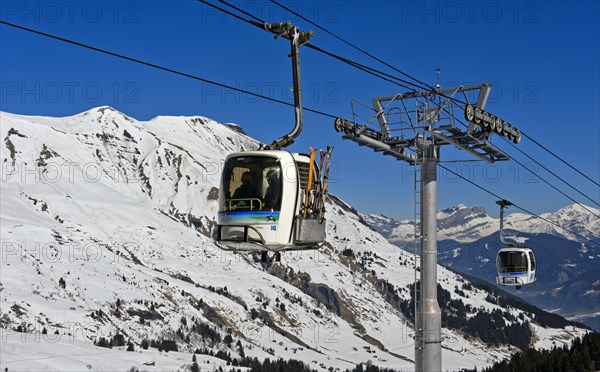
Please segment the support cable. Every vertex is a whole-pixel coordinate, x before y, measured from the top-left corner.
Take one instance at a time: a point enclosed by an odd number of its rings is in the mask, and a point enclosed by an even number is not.
[[[404,72],[363,49],[348,41],[325,28],[298,13],[275,0],[269,0],[273,3],[285,10],[309,23],[337,39],[346,44],[397,72],[410,79],[411,79],[424,86],[431,91],[435,91],[435,88],[409,74]],[[591,182],[600,187],[600,183],[591,178],[543,145],[522,131],[521,132],[522,135],[530,140],[544,150],[579,174],[587,179]],[[457,103],[466,104],[468,103],[455,97],[451,97],[441,94],[444,98],[449,98]],[[536,161],[532,159],[528,156],[529,158],[561,180],[573,188],[572,186]],[[597,205],[599,204],[592,200]],[[585,194],[584,196],[589,199]],[[580,191],[574,188],[578,192]]]
[[[542,220],[550,224],[568,232],[581,238],[592,243],[600,246],[600,242],[597,242],[586,237],[580,234],[557,224],[528,210],[514,203],[513,204],[514,206],[524,212],[532,216]],[[438,166],[473,185],[483,191],[491,195],[500,200],[506,199],[479,185],[458,173],[438,163]]]
[[[213,8],[223,12],[237,19],[248,23],[254,26],[259,28],[264,29],[264,22],[256,17],[230,4],[223,0],[218,0],[222,3],[243,13],[248,14],[252,17],[258,20],[258,22],[242,17],[215,4],[204,0],[197,0],[200,2]]]
[[[429,85],[406,73],[391,65],[359,47],[351,43],[316,23],[308,19],[300,14],[278,2],[274,0],[269,0],[273,3],[277,5],[283,9],[293,14],[309,23],[330,35],[355,49],[370,57],[406,77],[413,80],[422,85],[419,89],[423,89],[423,87],[427,87],[429,89],[433,89]]]
[[[15,24],[0,19],[0,24],[2,24],[29,32],[67,43],[97,52],[115,57],[171,73],[189,78],[206,83],[229,89],[263,99],[293,107],[293,103],[288,102],[256,93],[231,86],[194,75],[158,65],[153,63],[130,57],[86,44],[50,34],[40,31]],[[338,117],[318,110],[304,107],[304,110],[334,119]]]
[[[224,0],[220,0],[218,1],[226,5],[239,11],[243,14],[254,19],[256,21],[263,25],[267,22],[250,13],[241,9],[238,7],[236,7],[230,3]]]
[[[600,215],[599,215],[564,192],[552,184],[544,178],[522,163],[511,156],[511,158],[514,162],[521,166],[533,175],[537,177],[549,186],[559,193],[578,205],[591,214],[599,218],[600,218]],[[575,188],[569,183],[554,173],[549,170],[531,157],[515,146],[511,142],[505,138],[500,137],[510,144],[519,151],[533,161],[541,166],[546,170],[563,182],[597,205],[600,205],[592,199]],[[468,126],[461,119],[456,119],[459,123],[466,127]],[[499,151],[506,152],[496,145],[496,147]],[[444,111],[448,112],[445,108]]]
[[[534,159],[523,151],[513,144],[507,139],[503,137],[500,137],[504,140],[509,144],[515,149],[528,158],[548,172],[555,177],[584,197],[596,205],[600,207],[600,203],[597,202],[582,192],[571,184],[539,162]]]
[[[414,88],[408,86],[391,80],[394,79],[407,84],[414,84],[407,81],[386,73],[362,64],[348,59],[327,51],[313,44],[308,44],[304,45],[308,48],[324,54],[347,64],[379,78],[406,89],[412,92],[416,92]]]
[[[527,170],[532,174],[537,177],[549,186],[558,192],[562,195],[566,197],[570,200],[578,205],[591,214],[600,219],[600,215],[599,215],[584,205],[580,203],[553,185],[548,181],[516,159],[512,158],[513,161]],[[500,151],[504,152],[502,149],[497,146],[496,146]]]
[[[33,29],[18,25],[2,20],[0,20],[0,24],[8,26],[56,40],[115,57],[171,73],[218,86],[230,89],[257,97],[289,106],[294,106],[291,103],[237,88],[179,71],[127,56],[61,37],[57,36]],[[600,245],[600,243],[594,241],[531,212],[515,204],[515,207],[535,217],[543,220],[574,235],[578,236],[594,244]],[[460,178],[468,182],[499,199],[505,199],[440,164],[439,166]],[[337,118],[338,116],[329,114],[321,111],[308,108],[304,108],[305,110],[324,116],[331,118]]]
[[[396,85],[414,92],[416,90],[404,84],[411,85],[419,89],[423,89],[424,88],[414,83],[389,74],[376,69],[327,51],[311,43],[306,43],[305,47],[312,49],[318,52],[322,53],[372,75]],[[232,8],[257,20],[258,22],[242,17],[232,12],[222,8],[213,3],[203,0],[198,0],[199,2],[212,7],[225,13],[233,17],[256,27],[264,30],[265,21],[231,4],[224,0],[218,0],[222,3]],[[399,81],[397,82],[390,79],[392,79]]]
[[[596,185],[600,187],[600,183],[597,182],[579,170],[559,156],[537,141],[525,133],[526,132],[521,131],[521,134],[546,151],[566,165]]]

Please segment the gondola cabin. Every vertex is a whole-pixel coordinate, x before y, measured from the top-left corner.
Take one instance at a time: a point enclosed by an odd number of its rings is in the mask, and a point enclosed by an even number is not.
[[[501,249],[498,253],[496,261],[497,271],[497,275],[496,280],[497,284],[511,286],[516,286],[518,290],[521,286],[535,282],[536,278],[536,262],[534,253],[531,249],[523,247],[509,247]]]
[[[306,207],[306,198],[309,181],[309,172],[313,170],[312,180],[319,180],[319,171],[315,163],[311,168],[309,156],[281,150],[263,150],[235,153],[228,156],[224,165],[220,187],[219,206],[215,239],[223,248],[233,250],[245,250],[278,251],[312,249],[325,241],[325,221],[322,215],[318,216]],[[313,204],[318,196],[313,188],[309,193]]]

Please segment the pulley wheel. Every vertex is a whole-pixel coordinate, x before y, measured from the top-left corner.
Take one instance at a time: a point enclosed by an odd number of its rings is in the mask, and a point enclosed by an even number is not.
[[[496,123],[496,125],[495,129],[496,133],[501,134],[502,134],[504,125],[507,125],[507,123],[503,121],[498,122],[500,123]]]
[[[343,128],[343,119],[339,117],[337,119],[336,117],[334,124],[334,128],[336,131],[337,132],[341,132]]]
[[[517,134],[514,138],[513,142],[516,144],[518,144],[521,140],[521,135],[520,131],[517,130]]]
[[[350,122],[346,121],[344,127],[343,125],[343,130],[346,135],[352,135],[353,133],[353,127]]]
[[[499,118],[497,116],[491,126],[491,129],[494,130],[496,129],[494,128],[498,128],[497,127],[502,125],[502,120]]]
[[[493,120],[494,117],[489,115],[489,114],[484,112],[483,117],[482,124],[484,128],[488,128],[490,127],[490,123],[494,121]]]
[[[465,106],[465,110],[464,112],[466,121],[472,122],[474,118],[474,109],[472,105],[468,104]]]
[[[474,110],[474,123],[478,125],[481,125],[482,121],[476,114],[480,114],[481,116],[482,110],[476,107]]]

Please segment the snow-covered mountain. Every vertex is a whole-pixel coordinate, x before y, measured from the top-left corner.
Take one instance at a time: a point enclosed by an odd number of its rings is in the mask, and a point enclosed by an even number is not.
[[[536,283],[515,292],[516,295],[538,306],[557,312],[574,320],[582,321],[600,332],[600,288],[596,282],[600,284],[600,276],[596,276],[600,265],[600,247],[588,241],[554,226],[545,221],[520,213],[513,213],[506,217],[505,222],[507,239],[522,243],[534,249],[539,267]],[[438,211],[438,219],[439,259],[442,264],[464,273],[495,283],[495,253],[503,246],[499,238],[499,220],[488,216],[482,207],[468,207],[461,205],[455,207]],[[600,241],[600,219],[579,205],[574,204],[551,213],[543,213],[542,217],[567,228],[594,241]],[[395,244],[411,252],[414,241],[414,226],[412,221],[398,221],[388,217],[362,215],[363,219]],[[595,213],[599,213],[598,209],[585,207]],[[585,284],[582,278],[589,278],[589,282]]]
[[[600,236],[600,218],[596,217],[600,214],[600,209],[583,205],[574,204],[553,212],[541,214],[540,216],[552,222],[560,225],[576,233],[594,241],[598,241]],[[554,226],[542,220],[526,214],[516,213],[512,213],[507,220],[508,228],[519,231],[527,231],[533,233],[545,233],[563,237],[569,240],[577,241],[585,244],[589,244],[589,242],[576,235]]]
[[[451,240],[464,243],[469,243],[491,235],[499,230],[499,219],[490,217],[482,207],[468,207],[462,204],[455,207],[439,210],[437,215],[438,223],[438,240]],[[597,240],[600,232],[600,219],[589,212],[600,215],[600,210],[586,206],[589,211],[576,203],[554,212],[541,214],[540,216],[564,227],[589,239]],[[414,225],[412,220],[405,220],[399,221],[383,215],[369,215],[361,214],[364,220],[392,242],[399,245],[409,245],[414,243]],[[507,229],[532,233],[545,233],[584,243],[588,242],[584,239],[552,225],[544,220],[522,213],[512,213],[505,216],[505,225]]]
[[[2,244],[0,331],[4,334],[0,370],[128,370],[132,368],[160,370],[185,369],[191,365],[194,350],[203,368],[218,369],[245,357],[298,359],[316,370],[345,369],[363,362],[400,370],[413,370],[413,334],[410,287],[414,279],[413,256],[399,249],[369,227],[354,209],[333,195],[328,204],[328,244],[319,251],[283,254],[281,263],[261,263],[257,255],[222,252],[209,237],[216,213],[220,171],[225,156],[232,151],[257,148],[258,143],[234,125],[224,125],[203,117],[158,117],[142,123],[109,107],[101,107],[67,118],[34,117],[0,113],[2,179],[0,198],[0,236]],[[504,297],[439,266],[441,305],[444,311],[443,368],[451,370],[487,366],[510,355],[517,348],[545,348],[567,343],[587,330]],[[113,350],[92,345],[106,346],[112,342]]]

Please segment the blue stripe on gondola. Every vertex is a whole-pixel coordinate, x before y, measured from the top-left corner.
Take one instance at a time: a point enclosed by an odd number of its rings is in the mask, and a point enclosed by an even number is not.
[[[273,223],[278,222],[280,217],[280,212],[264,211],[236,211],[234,212],[219,212],[218,216],[221,223]]]

